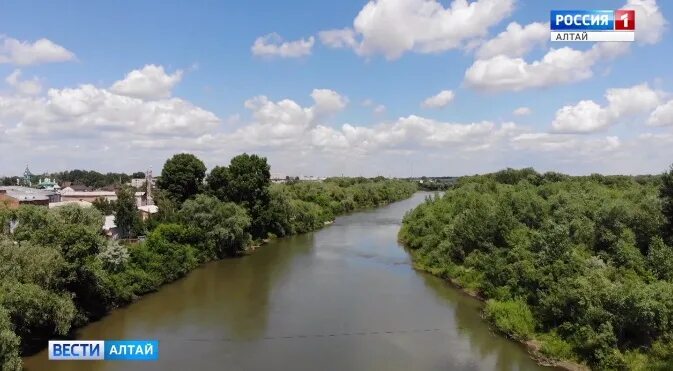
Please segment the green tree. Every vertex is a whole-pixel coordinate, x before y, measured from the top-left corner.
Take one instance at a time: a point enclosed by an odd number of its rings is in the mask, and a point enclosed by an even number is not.
[[[166,162],[162,170],[161,176],[157,183],[159,187],[167,192],[170,198],[179,203],[181,203],[197,194],[200,190],[205,176],[206,168],[202,161],[192,154],[183,153],[175,155]]]
[[[662,177],[662,183],[660,189],[660,196],[662,203],[662,211],[665,218],[665,222],[663,228],[663,234],[668,243],[673,243],[673,164],[668,171]]]
[[[22,368],[22,361],[20,357],[20,338],[16,335],[12,329],[12,324],[10,320],[8,311],[4,307],[0,306],[0,371],[20,371]]]
[[[244,252],[250,241],[250,236],[248,232],[250,224],[250,218],[242,207],[230,202],[222,202],[212,196],[199,195],[192,200],[187,200],[179,212],[179,220],[185,225],[196,230],[201,238],[201,250],[202,260],[207,260],[213,257],[235,256]]]
[[[251,232],[254,237],[264,237],[269,230],[269,221],[265,216],[265,212],[268,208],[270,201],[270,168],[265,157],[244,154],[232,158],[229,167],[216,167],[212,170],[207,179],[210,193],[223,201],[233,202],[241,205],[247,209],[252,220],[251,227]]]
[[[98,198],[92,202],[93,207],[100,211],[102,214],[107,215],[111,215],[114,213],[115,209],[115,202],[103,197]]]
[[[141,220],[136,206],[135,193],[132,187],[124,186],[117,191],[117,200],[114,205],[115,221],[120,233],[120,237],[127,238],[132,237],[138,234],[141,229]]]

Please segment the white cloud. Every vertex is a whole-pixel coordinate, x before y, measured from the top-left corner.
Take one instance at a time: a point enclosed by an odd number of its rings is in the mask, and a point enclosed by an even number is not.
[[[449,90],[442,90],[437,94],[426,99],[420,105],[425,108],[441,108],[446,106],[453,101],[455,95],[453,91]]]
[[[438,0],[371,0],[361,10],[353,22],[353,28],[325,31],[320,34],[323,43],[332,47],[351,47],[360,55],[367,56],[381,54],[390,59],[396,59],[406,52],[413,51],[421,53],[431,53],[444,51],[460,47],[467,41],[486,35],[489,28],[511,14],[514,6],[514,0],[478,0],[470,2],[466,0],[453,0],[446,8]]]
[[[0,63],[9,63],[17,65],[27,65],[47,63],[71,61],[76,59],[74,53],[57,44],[47,39],[43,38],[31,43],[27,41],[20,41],[16,39],[0,35]]]
[[[488,59],[477,59],[465,73],[465,80],[468,85],[481,90],[494,91],[518,91],[531,88],[541,88],[554,85],[567,84],[587,79],[593,75],[592,68],[597,62],[612,58],[624,53],[629,49],[626,43],[597,43],[590,49],[586,51],[580,51],[567,47],[552,49],[540,60],[529,63],[522,58],[514,58],[503,55],[498,55]]]
[[[311,94],[311,96],[315,102],[313,110],[316,114],[331,114],[343,110],[348,103],[348,98],[341,95],[333,90],[325,89],[314,89]]]
[[[510,24],[507,30],[485,44],[477,51],[477,58],[465,73],[465,83],[477,89],[491,91],[517,91],[572,83],[590,78],[593,74],[593,69],[597,63],[610,60],[629,51],[630,43],[597,43],[588,51],[580,51],[569,47],[553,48],[540,60],[528,62],[522,58],[536,42],[542,42],[542,24],[534,23],[523,28],[517,24]],[[654,0],[628,0],[624,8],[636,9],[636,40],[642,44],[653,44],[659,42],[667,23]]]
[[[551,127],[556,131],[565,132],[593,132],[607,127],[610,123],[611,119],[608,111],[596,103],[590,100],[584,100],[572,106],[565,106],[558,111]]]
[[[608,153],[622,148],[622,141],[617,136],[608,136],[600,138],[586,138],[582,136],[570,134],[556,134],[532,132],[522,134],[514,137],[511,141],[513,147],[518,150],[538,152],[547,152],[564,153],[573,156],[579,155],[584,156],[599,153]]]
[[[373,108],[373,113],[378,115],[382,114],[386,112],[386,106],[382,104],[380,104]]]
[[[91,138],[90,143],[100,144],[99,139],[111,144],[119,138],[125,143],[145,138],[153,140],[159,140],[165,137],[177,137],[185,140],[200,136],[219,126],[220,120],[216,115],[179,98],[173,98],[148,101],[115,93],[109,90],[87,84],[74,88],[51,89],[43,96],[0,96],[0,120],[4,127],[4,135],[14,141],[26,144],[42,141],[66,142],[75,138]]]
[[[636,10],[636,26],[637,30],[635,36],[637,42],[645,44],[657,44],[662,38],[663,33],[667,25],[666,21],[659,9],[656,0],[628,0],[626,5],[622,8]]]
[[[284,41],[282,37],[276,33],[273,33],[257,38],[251,48],[253,55],[260,56],[276,56],[284,58],[294,58],[306,56],[311,54],[311,50],[315,41],[314,37],[312,36],[307,39],[301,39],[294,41]]]
[[[334,48],[355,48],[359,42],[356,39],[355,31],[349,28],[340,29],[328,30],[319,32],[319,37],[322,43],[327,46]]]
[[[656,108],[651,114],[647,123],[654,126],[673,126],[673,100],[672,100]]]
[[[513,114],[516,116],[526,116],[532,114],[532,110],[528,107],[519,107],[513,111]]]
[[[663,96],[662,92],[653,90],[646,84],[640,84],[629,88],[615,88],[606,90],[605,97],[608,102],[607,106],[603,107],[591,100],[584,100],[574,105],[567,105],[557,111],[556,115],[551,127],[558,132],[590,133],[604,129],[628,117],[650,112],[659,105]]]
[[[32,79],[28,80],[20,80],[21,72],[19,69],[15,69],[10,75],[9,74],[5,80],[8,84],[14,88],[16,92],[22,95],[38,95],[42,90],[42,85],[37,77],[33,77]]]
[[[506,30],[497,35],[496,37],[486,42],[477,50],[476,55],[479,59],[485,59],[500,55],[504,55],[510,57],[520,57],[525,55],[534,47],[538,45],[544,45],[549,39],[549,23],[534,22],[523,27],[516,22],[512,22],[507,26]]]
[[[134,70],[128,73],[123,80],[119,80],[112,85],[110,89],[114,93],[142,99],[157,99],[170,97],[172,88],[181,81],[183,72],[179,69],[172,74],[167,74],[162,66],[152,65],[147,65],[139,70]]]

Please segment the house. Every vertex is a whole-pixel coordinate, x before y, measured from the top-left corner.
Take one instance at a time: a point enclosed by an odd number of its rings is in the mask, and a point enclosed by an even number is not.
[[[52,190],[42,190],[33,188],[18,186],[4,186],[0,188],[0,202],[4,202],[12,208],[15,208],[21,205],[34,205],[47,206],[52,202],[60,202],[61,200],[60,195],[56,192]]]
[[[118,228],[115,222],[115,216],[113,215],[107,215],[109,216],[105,216],[105,219],[104,224],[102,229],[107,238],[113,239],[117,239],[119,237],[119,233]]]
[[[141,219],[144,221],[148,219],[151,215],[158,213],[159,209],[156,205],[146,205],[144,206],[139,206],[138,209],[140,213]]]
[[[106,199],[108,201],[113,201],[117,200],[117,196],[115,192],[109,191],[79,191],[71,190],[71,187],[66,187],[60,193],[62,201],[83,201],[92,202],[100,198]]]
[[[41,189],[58,191],[62,188],[56,183],[55,179],[45,178],[42,179],[40,179],[40,181],[38,185],[37,184],[37,188]]]

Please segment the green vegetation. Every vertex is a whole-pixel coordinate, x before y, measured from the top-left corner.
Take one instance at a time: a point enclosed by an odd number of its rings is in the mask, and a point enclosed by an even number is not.
[[[114,211],[123,236],[147,232],[145,241],[127,245],[105,239],[101,233],[103,214],[96,208],[83,209],[73,205],[52,209],[35,206],[23,206],[13,211],[0,204],[0,371],[13,371],[22,369],[20,355],[32,352],[44,346],[47,339],[71,336],[74,329],[102,316],[112,309],[127,304],[144,294],[158,289],[162,284],[176,280],[206,261],[244,254],[252,244],[259,244],[262,239],[312,231],[322,227],[336,215],[362,208],[377,206],[409,197],[417,190],[413,183],[393,180],[336,178],[320,183],[271,184],[266,159],[253,155],[242,155],[234,158],[229,166],[215,168],[204,185],[205,169],[202,162],[192,155],[180,154],[167,161],[155,199],[160,209],[158,215],[141,224],[135,209],[132,188],[123,188],[118,192],[118,201],[111,203],[97,202],[99,208]],[[10,233],[10,221],[18,221],[18,226]]]
[[[555,173],[538,174],[531,169],[517,170],[508,169],[494,174],[463,178],[441,197],[430,198],[405,216],[399,239],[411,250],[416,266],[447,279],[488,299],[484,314],[498,330],[518,340],[532,340],[540,344],[540,352],[547,357],[583,362],[595,369],[673,369],[673,256],[670,206],[673,202],[673,170],[662,177],[591,176],[573,177]]]

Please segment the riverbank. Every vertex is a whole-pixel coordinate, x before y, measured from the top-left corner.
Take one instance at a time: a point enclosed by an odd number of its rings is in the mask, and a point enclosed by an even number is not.
[[[428,200],[406,215],[398,237],[411,250],[417,265],[487,299],[483,314],[499,331],[528,344],[537,358],[557,360],[562,364],[567,360],[587,365],[593,369],[669,369],[673,363],[673,327],[660,321],[673,315],[672,248],[667,244],[661,209],[660,183],[654,178],[607,176],[572,177],[554,173],[539,174],[530,169],[517,171],[509,169],[498,173],[463,178],[442,197]]]
[[[214,200],[198,196],[193,200],[187,201],[175,219],[156,225],[144,242],[128,246],[114,244],[104,246],[94,260],[83,261],[78,275],[94,274],[93,279],[81,283],[87,286],[75,289],[86,294],[77,295],[73,304],[64,304],[66,317],[57,317],[58,307],[46,310],[48,316],[60,319],[59,328],[68,330],[60,333],[54,333],[47,326],[35,331],[29,327],[17,328],[23,355],[30,355],[44,348],[47,338],[72,338],[78,329],[92,321],[100,320],[112,310],[128,305],[174,281],[178,280],[205,263],[228,257],[230,240],[220,249],[214,250],[210,247],[218,241],[219,236],[210,234],[224,227],[241,236],[245,228],[243,211],[232,204],[221,204]],[[342,206],[332,203],[329,210],[312,202],[294,198],[295,194],[301,196],[306,186],[299,184],[277,187],[274,190],[293,195],[283,202],[291,208],[282,237],[318,230],[331,224],[335,216],[368,208],[367,204],[356,202]],[[407,183],[386,180],[369,184],[359,182],[353,187],[310,185],[312,190],[318,190],[318,195],[328,195],[322,190],[337,191],[342,190],[341,196],[348,195],[351,189],[370,189],[386,194],[387,198],[378,198],[374,206],[378,207],[413,196],[413,187],[407,187]],[[253,241],[249,239],[246,245],[236,257],[252,254],[261,246],[278,237],[271,233],[269,238]],[[43,211],[55,215],[47,219],[56,221],[71,213],[81,213],[75,208],[67,208],[60,211]],[[25,320],[25,309],[8,316],[14,323]],[[88,210],[85,224],[92,225],[95,218],[95,210]],[[93,237],[99,227],[90,227],[89,232],[96,244],[101,243],[97,237]],[[13,295],[11,291],[5,298],[4,305],[11,308]],[[235,215],[222,220],[222,225],[215,224],[222,214]],[[21,211],[42,213],[43,210],[29,208]],[[74,226],[83,220],[72,220]],[[244,237],[236,237],[240,241],[245,241]],[[23,294],[23,298],[36,294]],[[28,325],[34,321],[28,318]],[[18,347],[19,340],[14,340]],[[24,300],[17,296],[16,300]]]
[[[282,365],[285,369],[307,370],[433,371],[438,369],[461,370],[512,370],[545,371],[514,343],[493,335],[481,318],[475,301],[462,295],[434,276],[412,270],[410,256],[396,242],[399,223],[406,211],[422,202],[428,193],[416,193],[411,198],[379,208],[342,215],[329,227],[310,233],[274,239],[243,259],[225,259],[205,264],[185,277],[130,305],[113,311],[103,318],[80,329],[76,339],[159,339],[161,348],[159,360],[154,363],[132,364],[121,362],[49,362],[46,350],[24,360],[27,371],[124,371],[128,369],[174,371],[190,369],[209,370],[270,370]]]
[[[552,367],[562,370],[569,371],[588,371],[591,369],[586,365],[571,360],[554,359],[542,353],[542,345],[538,339],[531,339],[525,340],[516,338],[507,333],[494,328],[494,332],[505,337],[509,340],[515,342],[525,349],[534,361],[541,366]],[[482,317],[484,317],[483,312],[487,299],[477,291],[466,287],[455,278],[449,277],[435,269],[420,264],[414,260],[414,254],[412,250],[405,248],[412,258],[412,265],[415,270],[427,273],[443,279],[453,288],[472,299],[482,303]]]

